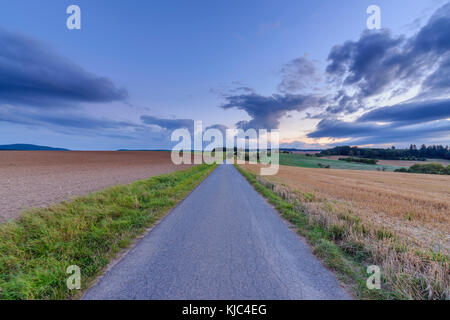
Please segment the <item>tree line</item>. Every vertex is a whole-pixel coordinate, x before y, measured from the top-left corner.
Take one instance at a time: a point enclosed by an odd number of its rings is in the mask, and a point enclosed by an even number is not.
[[[428,164],[416,164],[412,165],[409,169],[405,168],[396,169],[395,172],[403,172],[414,173],[433,174],[446,175],[450,175],[450,164],[446,167],[439,163],[430,163]]]
[[[415,144],[411,144],[408,149],[396,149],[394,146],[390,148],[363,148],[347,146],[340,146],[321,151],[320,156],[340,155],[354,157],[377,159],[396,160],[420,160],[424,161],[428,158],[443,159],[450,159],[450,150],[448,146],[438,145],[431,145],[427,146],[424,144],[418,148]]]

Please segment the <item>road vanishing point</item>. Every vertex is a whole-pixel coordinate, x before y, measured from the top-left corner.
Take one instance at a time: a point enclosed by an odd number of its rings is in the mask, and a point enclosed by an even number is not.
[[[198,187],[143,238],[117,263],[107,271],[91,289],[86,292],[84,299],[138,299],[142,300],[179,299],[231,300],[304,299],[350,299],[351,297],[339,284],[333,273],[326,269],[311,252],[309,247],[302,238],[298,236],[260,194],[258,194],[233,165],[221,164]]]

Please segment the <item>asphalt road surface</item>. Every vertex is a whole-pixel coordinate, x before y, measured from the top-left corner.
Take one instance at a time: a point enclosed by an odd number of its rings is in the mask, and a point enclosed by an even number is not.
[[[228,300],[241,299],[348,299],[351,297],[339,285],[334,275],[329,271],[312,255],[308,246],[296,233],[291,230],[278,214],[253,188],[232,165],[221,165],[162,221],[153,229],[121,260],[113,267],[85,294],[84,299],[224,299]]]

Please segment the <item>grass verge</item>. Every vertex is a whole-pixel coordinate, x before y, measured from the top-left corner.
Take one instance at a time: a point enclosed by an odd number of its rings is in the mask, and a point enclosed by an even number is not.
[[[137,181],[131,184],[112,187],[105,190],[46,208],[35,209],[27,211],[14,221],[0,225],[0,299],[65,299],[75,296],[78,292],[67,288],[66,282],[70,274],[66,274],[66,269],[71,265],[77,265],[81,270],[81,285],[90,283],[108,264],[111,259],[123,248],[129,246],[132,240],[152,226],[214,170],[215,165],[199,165],[188,169]]]
[[[367,265],[360,262],[358,255],[365,255],[364,251],[360,250],[359,254],[352,255],[348,254],[337,245],[333,240],[336,234],[340,230],[328,230],[310,219],[305,212],[304,208],[300,202],[286,200],[287,196],[281,194],[277,194],[273,189],[261,183],[253,173],[246,171],[237,165],[235,166],[238,170],[256,190],[267,199],[269,203],[275,207],[282,217],[296,227],[297,233],[306,238],[312,247],[313,253],[317,256],[331,269],[336,272],[338,278],[351,292],[356,297],[362,299],[388,299],[390,296],[390,292],[382,288],[381,290],[368,290],[366,283],[369,276],[366,272]]]

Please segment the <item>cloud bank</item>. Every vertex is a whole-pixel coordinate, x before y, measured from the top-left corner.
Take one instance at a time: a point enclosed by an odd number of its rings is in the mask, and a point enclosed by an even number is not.
[[[321,119],[315,130],[308,134],[308,138],[349,138],[348,143],[363,144],[371,144],[375,143],[437,140],[443,142],[450,140],[449,122],[450,116],[450,2],[436,11],[425,25],[413,36],[409,38],[401,36],[395,37],[387,30],[363,32],[358,41],[347,41],[332,48],[328,57],[329,63],[326,69],[327,76],[340,86],[341,90],[321,108],[321,112],[311,117]],[[418,94],[408,101],[389,106],[375,106],[367,105],[368,98],[388,93],[391,98],[406,92],[414,86],[419,86]],[[372,109],[353,121],[344,121],[338,117]],[[355,93],[349,96],[350,91]]]
[[[261,129],[273,129],[279,127],[281,118],[291,111],[302,111],[317,104],[317,100],[314,96],[308,95],[282,94],[275,94],[271,96],[264,96],[254,93],[248,94],[226,96],[226,103],[221,106],[224,110],[233,108],[245,111],[248,115],[253,118],[249,121],[241,121],[236,124],[237,128],[248,129],[246,128]]]
[[[0,28],[0,103],[16,105],[22,105],[45,108],[54,107],[60,107],[82,102],[96,103],[102,102],[125,101],[128,96],[127,90],[116,87],[110,79],[98,76],[85,70],[73,62],[61,56],[54,52],[44,44],[20,34],[9,32]]]

